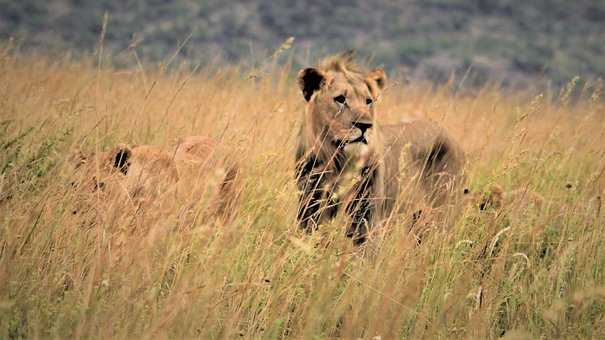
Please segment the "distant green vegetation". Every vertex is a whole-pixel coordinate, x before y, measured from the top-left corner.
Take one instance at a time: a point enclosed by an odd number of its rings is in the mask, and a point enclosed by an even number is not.
[[[470,69],[469,83],[483,84],[487,79],[507,85],[548,84],[559,86],[575,76],[593,78],[605,76],[605,2],[593,0],[541,0],[537,1],[505,0],[497,1],[477,0],[373,1],[371,5],[365,1],[314,1],[296,2],[285,0],[232,1],[158,0],[55,0],[46,2],[34,0],[0,0],[0,39],[5,40],[13,36],[23,49],[37,48],[47,52],[63,52],[66,48],[87,53],[93,51],[99,39],[103,14],[110,13],[105,42],[117,66],[134,65],[133,48],[143,60],[156,61],[169,57],[184,40],[188,41],[179,53],[180,57],[199,62],[221,61],[257,63],[289,36],[296,37],[295,62],[304,64],[312,60],[311,56],[343,49],[353,48],[392,69],[400,69],[413,78],[426,78],[439,83],[449,79],[453,71],[460,77]]]

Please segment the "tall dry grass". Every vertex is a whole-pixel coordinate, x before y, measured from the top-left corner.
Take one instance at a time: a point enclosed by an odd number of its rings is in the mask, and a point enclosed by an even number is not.
[[[57,338],[284,338],[487,338],[503,336],[526,338],[605,337],[605,219],[601,210],[605,183],[605,111],[599,83],[578,90],[573,83],[561,92],[531,96],[488,87],[472,92],[457,91],[457,82],[436,89],[420,85],[401,85],[393,80],[378,104],[380,122],[394,122],[407,115],[422,115],[439,121],[453,133],[468,153],[469,189],[481,193],[496,183],[508,191],[515,190],[542,195],[544,204],[537,204],[518,195],[499,209],[467,207],[453,225],[428,232],[419,246],[407,230],[405,215],[384,226],[389,233],[371,256],[362,256],[344,235],[345,222],[341,217],[309,237],[297,230],[295,220],[297,199],[293,175],[294,140],[304,104],[287,67],[269,67],[250,78],[251,70],[228,67],[197,70],[182,68],[167,72],[153,68],[123,71],[85,61],[19,56],[4,51],[0,58],[0,338]],[[226,224],[214,219],[183,221],[177,211],[161,218],[144,208],[98,202],[78,210],[81,198],[71,185],[73,174],[70,155],[73,150],[102,151],[117,143],[169,145],[178,136],[207,134],[236,149],[243,171],[244,192],[234,220]]]

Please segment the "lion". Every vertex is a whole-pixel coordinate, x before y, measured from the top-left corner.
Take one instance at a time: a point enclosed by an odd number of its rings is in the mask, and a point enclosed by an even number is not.
[[[239,199],[241,192],[240,166],[235,160],[232,150],[213,139],[203,136],[189,136],[181,139],[174,145],[172,150],[178,170],[182,175],[181,185],[185,185],[183,190],[188,191],[196,197],[203,196],[208,189],[208,183],[213,187],[218,187],[217,192],[213,194],[211,211],[225,218],[233,217],[234,205]],[[191,188],[197,188],[198,192],[192,191]]]
[[[467,188],[464,189],[465,200],[465,205],[484,211],[490,209],[500,211],[505,208],[515,210],[524,209],[528,207],[534,207],[538,212],[546,205],[546,201],[544,197],[527,187],[506,191],[499,184],[494,184],[482,192],[472,192]]]
[[[380,68],[367,72],[355,63],[351,52],[326,58],[315,67],[302,69],[298,74],[298,84],[306,102],[304,118],[299,131],[296,155],[296,178],[299,191],[299,205],[297,219],[300,227],[309,232],[317,228],[319,224],[335,217],[342,206],[351,220],[346,233],[358,245],[364,244],[371,231],[390,215],[401,192],[407,192],[407,200],[412,201],[421,199],[433,208],[444,205],[456,194],[463,175],[464,153],[459,145],[442,127],[431,121],[419,119],[408,119],[398,124],[381,125],[376,122],[375,106],[387,81],[385,71]]]
[[[107,151],[87,156],[79,152],[75,158],[77,172],[80,176],[79,183],[84,190],[108,197],[119,198],[137,205],[148,205],[163,199],[164,207],[176,202],[188,202],[194,205],[204,197],[209,197],[209,209],[212,214],[227,218],[232,217],[232,206],[239,198],[239,166],[226,155],[227,150],[214,140],[203,136],[192,136],[183,138],[168,148],[150,145],[145,145],[130,147],[125,144],[119,144]]]

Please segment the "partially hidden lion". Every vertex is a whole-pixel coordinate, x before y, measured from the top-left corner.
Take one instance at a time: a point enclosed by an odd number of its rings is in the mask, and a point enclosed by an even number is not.
[[[315,67],[302,69],[298,75],[298,84],[307,103],[303,120],[299,134],[296,155],[296,176],[299,193],[298,221],[301,228],[308,231],[314,230],[320,223],[335,216],[342,207],[351,218],[346,234],[357,244],[363,244],[377,225],[387,218],[393,210],[397,198],[403,193],[407,201],[422,200],[433,208],[446,204],[453,196],[457,196],[463,175],[464,153],[461,148],[443,128],[431,121],[419,119],[408,119],[401,123],[392,125],[379,125],[376,119],[375,104],[386,84],[387,78],[383,69],[366,71],[355,63],[352,52],[339,55],[326,58]]]
[[[227,218],[231,217],[233,205],[237,200],[240,192],[239,181],[239,166],[228,154],[227,150],[214,140],[203,136],[189,136],[181,139],[169,147],[145,145],[131,147],[125,144],[119,144],[107,151],[87,156],[79,152],[75,158],[76,171],[79,175],[78,186],[90,192],[139,205],[147,205],[163,200],[165,206],[173,208],[170,203],[179,202],[193,207],[204,199],[211,214]]]

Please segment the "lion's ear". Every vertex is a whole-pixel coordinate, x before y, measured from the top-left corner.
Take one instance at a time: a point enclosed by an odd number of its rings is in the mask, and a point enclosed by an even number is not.
[[[383,68],[377,68],[375,69],[374,69],[368,73],[368,78],[373,81],[377,85],[378,89],[383,90],[386,85],[387,79],[386,73],[385,72]]]
[[[321,72],[314,68],[308,68],[301,70],[298,74],[298,80],[299,86],[301,90],[306,101],[310,100],[314,92],[320,89],[323,85],[325,81],[325,78]]]
[[[125,175],[128,173],[129,167],[131,163],[130,159],[132,155],[132,151],[127,145],[123,144],[119,144],[114,150],[111,154],[111,160],[113,167],[117,169]]]

